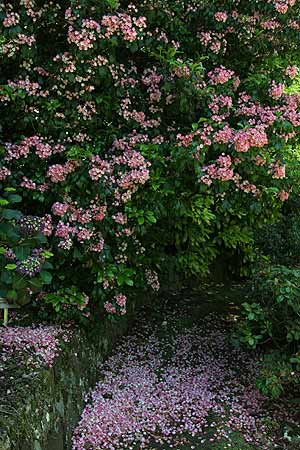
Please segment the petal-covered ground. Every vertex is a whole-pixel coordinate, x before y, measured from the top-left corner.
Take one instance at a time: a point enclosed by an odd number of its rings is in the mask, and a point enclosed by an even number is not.
[[[115,352],[101,369],[99,375],[100,380],[93,391],[88,397],[88,402],[73,436],[73,450],[86,450],[159,448],[163,450],[172,449],[232,449],[237,450],[289,448],[278,444],[270,431],[270,424],[278,419],[266,409],[268,402],[260,394],[254,385],[259,369],[259,356],[232,347],[228,338],[230,334],[230,320],[221,319],[216,313],[199,319],[187,301],[182,301],[172,310],[163,306],[154,319],[141,321],[133,334],[123,339]]]
[[[5,410],[15,404],[17,395],[24,392],[28,389],[27,381],[34,379],[43,367],[49,368],[53,366],[55,359],[63,348],[62,343],[70,341],[72,332],[59,326],[53,325],[33,325],[31,326],[20,326],[0,327],[0,412],[2,406],[6,405]]]

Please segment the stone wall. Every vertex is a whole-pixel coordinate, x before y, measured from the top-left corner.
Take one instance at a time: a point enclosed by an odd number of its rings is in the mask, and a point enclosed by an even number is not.
[[[96,382],[98,378],[99,367],[116,343],[119,337],[124,335],[134,320],[137,301],[132,301],[130,311],[123,320],[114,323],[107,320],[100,326],[96,333],[91,334],[79,329],[74,331],[74,335],[71,341],[65,345],[56,360],[53,368],[39,370],[34,373],[31,380],[29,374],[24,371],[24,378],[22,394],[14,396],[15,400],[10,404],[0,407],[0,450],[70,450],[72,432],[77,423],[84,405],[84,397],[87,392]]]

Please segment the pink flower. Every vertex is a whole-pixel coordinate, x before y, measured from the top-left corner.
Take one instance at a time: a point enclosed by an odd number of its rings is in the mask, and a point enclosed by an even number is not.
[[[104,305],[105,310],[109,313],[112,314],[116,314],[116,309],[114,305],[113,307],[113,304],[109,302],[105,302]]]
[[[106,212],[107,208],[107,206],[103,205],[103,206],[92,208],[93,219],[96,221],[102,221],[105,217]]]
[[[73,234],[77,231],[76,228],[73,227],[68,224],[63,223],[65,222],[59,221],[56,227],[55,236],[60,237],[64,239],[69,239],[69,235],[72,234]]]
[[[146,279],[147,283],[154,291],[158,291],[160,288],[160,284],[157,272],[153,270],[147,269],[145,272]]]
[[[118,305],[123,308],[126,306],[127,297],[125,295],[121,294],[116,294],[118,295],[114,295],[116,296],[114,297],[117,304]]]
[[[79,228],[79,230],[77,232],[77,237],[78,241],[82,243],[86,241],[91,239],[93,235],[93,230],[86,228]]]
[[[285,166],[282,166],[277,163],[274,163],[270,165],[270,172],[275,179],[280,179],[285,178],[286,175]]]
[[[66,203],[61,203],[57,202],[53,204],[52,209],[53,213],[58,216],[62,216],[65,215],[69,208],[69,205]]]
[[[107,15],[103,16],[101,23],[102,26],[106,27],[105,37],[109,38],[115,34],[119,34],[123,35],[124,40],[131,42],[137,40],[138,36],[138,31],[142,31],[146,26],[146,17],[131,17],[130,15],[123,13],[119,13],[116,15]]]
[[[271,84],[271,86],[269,90],[269,94],[273,99],[278,100],[283,95],[284,91],[284,84],[280,83],[278,84],[273,80]]]
[[[98,242],[93,243],[90,248],[93,252],[99,253],[103,250],[104,246],[104,239],[100,237],[98,238]]]
[[[50,214],[46,214],[43,218],[43,226],[42,233],[46,236],[51,236],[51,235],[53,231],[52,218]]]
[[[280,13],[281,14],[285,14],[287,13],[290,6],[294,6],[296,1],[297,0],[274,0],[275,6],[276,11]]]
[[[226,21],[228,17],[227,13],[225,12],[224,12],[218,11],[220,12],[216,12],[214,16],[216,20],[216,21],[221,22],[226,22]]]
[[[281,191],[280,191],[278,195],[279,199],[283,202],[288,200],[289,197],[289,193],[283,190]]]
[[[0,328],[0,343],[2,346],[8,357],[15,354],[17,352],[21,354],[25,364],[26,359],[28,359],[26,363],[34,367],[38,367],[44,364],[49,367],[52,367],[54,361],[60,349],[60,344],[59,339],[63,339],[64,341],[68,341],[70,337],[70,334],[59,327],[53,326],[40,326],[38,327],[14,327]]]
[[[48,172],[47,170],[47,175],[51,180],[53,183],[57,183],[65,180],[68,174],[72,173],[78,165],[78,162],[73,161],[69,161],[64,164],[55,164],[49,167]]]
[[[288,66],[285,71],[285,75],[289,76],[292,80],[293,79],[296,77],[297,73],[297,68],[294,66]]]
[[[7,168],[3,166],[3,167],[0,168],[0,179],[1,181],[6,179],[7,177],[11,175],[11,171]]]
[[[259,126],[254,128],[250,128],[236,132],[233,139],[234,147],[237,152],[246,152],[252,147],[257,147],[261,148],[268,144],[268,138],[264,128],[265,127]]]
[[[259,155],[258,154],[255,158],[255,163],[257,166],[261,166],[265,164],[266,162],[266,158]]]
[[[127,216],[124,214],[120,212],[116,214],[112,216],[112,217],[116,223],[123,225],[127,223]]]
[[[216,68],[212,71],[208,73],[209,80],[211,85],[223,84],[230,80],[234,75],[234,71],[226,69],[226,68],[222,66],[218,68]]]
[[[12,12],[8,14],[7,14],[3,21],[3,26],[6,27],[10,27],[15,26],[19,23],[20,19],[20,18],[19,14]]]
[[[233,130],[227,125],[225,125],[223,129],[216,132],[215,131],[214,138],[214,142],[224,144],[228,143],[232,140],[233,136]]]
[[[94,156],[92,159],[91,167],[89,171],[89,174],[92,180],[97,181],[106,174],[107,174],[111,173],[112,169],[111,164],[108,162],[103,160],[98,156]]]

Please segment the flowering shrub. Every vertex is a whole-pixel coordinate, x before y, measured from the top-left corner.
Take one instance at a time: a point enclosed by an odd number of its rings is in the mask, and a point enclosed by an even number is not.
[[[245,272],[247,262],[252,260],[253,227],[276,217],[282,203],[288,199],[291,184],[286,176],[285,165],[295,143],[300,125],[300,98],[296,88],[299,78],[299,4],[292,0],[279,0],[239,2],[213,0],[209,2],[161,0],[141,2],[79,0],[55,1],[42,5],[32,0],[22,0],[12,3],[0,2],[1,50],[0,100],[2,109],[0,182],[2,187],[12,186],[22,194],[22,212],[26,215],[35,213],[43,223],[43,234],[49,239],[54,256],[53,293],[72,285],[92,299],[101,300],[110,313],[123,314],[126,310],[124,298],[131,288],[158,287],[157,270],[165,271],[170,255],[175,256],[178,270],[187,274],[205,274],[219,253],[232,261],[240,261],[238,270]],[[31,259],[32,271],[38,270]]]

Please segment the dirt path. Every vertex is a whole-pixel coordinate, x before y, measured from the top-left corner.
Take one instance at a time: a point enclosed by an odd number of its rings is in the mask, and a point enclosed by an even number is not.
[[[120,342],[114,353],[99,371],[99,382],[90,395],[73,438],[73,450],[137,449],[182,449],[240,450],[289,448],[276,443],[271,429],[276,418],[268,408],[268,402],[260,395],[255,386],[255,381],[259,368],[259,356],[232,347],[229,341],[237,301],[243,301],[243,294],[236,288],[224,294],[224,288],[216,286],[213,290],[207,289],[200,300],[198,294],[183,294],[161,299],[160,303],[149,311],[144,311],[135,330]],[[215,304],[219,304],[219,312],[215,311]]]

